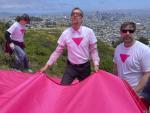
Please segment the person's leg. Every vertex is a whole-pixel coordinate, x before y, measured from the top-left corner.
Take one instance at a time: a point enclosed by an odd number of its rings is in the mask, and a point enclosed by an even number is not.
[[[15,56],[15,62],[12,67],[13,68],[19,70],[21,64],[19,59],[17,59],[19,58]]]
[[[78,73],[77,77],[79,81],[81,81],[88,77],[91,73],[91,69],[90,62],[87,62],[87,63],[82,66],[83,67],[78,67]]]
[[[15,45],[15,47],[13,51],[12,50],[13,53],[11,54],[13,54],[15,58],[15,62],[13,66],[13,68],[17,69],[18,70],[19,69],[21,64],[21,60],[18,54],[18,53],[20,49],[20,47]]]
[[[62,85],[70,85],[72,82],[76,77],[76,73],[77,73],[71,65],[67,65],[67,67],[66,68],[63,76],[61,82]]]
[[[26,55],[23,61],[24,65],[24,71],[27,72],[33,73],[33,70],[29,68],[29,61],[27,55]]]
[[[19,57],[17,58],[21,61],[23,61],[24,57],[25,57],[25,53],[23,49],[16,45],[15,44],[14,53],[16,57]]]
[[[24,69],[29,69],[29,61],[27,56],[26,54],[23,61],[24,67]]]
[[[21,64],[22,62],[24,66],[24,69],[28,69],[29,67],[29,63],[28,58],[24,50],[18,46],[16,44],[14,51],[15,55],[19,62],[20,60]]]

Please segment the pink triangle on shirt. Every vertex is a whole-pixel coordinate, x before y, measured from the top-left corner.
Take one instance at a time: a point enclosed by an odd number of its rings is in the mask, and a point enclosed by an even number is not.
[[[80,44],[83,38],[82,37],[80,38],[72,38],[72,39],[77,45],[81,45]]]
[[[26,30],[22,29],[20,30],[23,35],[25,32],[25,31]]]
[[[130,55],[124,54],[120,54],[120,57],[123,63],[124,63],[129,56]]]

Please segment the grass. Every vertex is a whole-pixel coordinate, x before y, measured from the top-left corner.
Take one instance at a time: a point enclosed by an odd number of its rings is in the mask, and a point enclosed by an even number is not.
[[[30,64],[31,68],[35,71],[38,71],[41,67],[45,65],[45,64],[49,58],[50,54],[54,51],[57,45],[57,41],[62,31],[61,29],[29,29],[26,34],[25,37],[25,41],[26,47],[25,51],[26,51],[28,56],[30,60]],[[112,58],[114,49],[112,47],[105,43],[99,40],[98,43],[98,50],[100,54],[101,62],[100,68],[109,72],[112,72],[112,63],[113,65]],[[52,75],[62,76],[64,69],[66,65],[66,51],[65,51],[54,65],[46,71],[47,74]],[[0,69],[9,69],[12,60],[10,56],[5,54],[1,47],[0,52],[1,52],[0,57]],[[4,39],[2,33],[0,35],[0,42],[2,42],[1,46],[4,44]]]

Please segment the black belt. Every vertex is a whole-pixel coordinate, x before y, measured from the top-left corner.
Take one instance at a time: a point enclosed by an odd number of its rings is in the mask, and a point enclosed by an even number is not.
[[[69,65],[70,65],[78,67],[81,67],[90,63],[89,61],[85,63],[81,64],[75,64],[71,63],[68,59],[67,62]]]

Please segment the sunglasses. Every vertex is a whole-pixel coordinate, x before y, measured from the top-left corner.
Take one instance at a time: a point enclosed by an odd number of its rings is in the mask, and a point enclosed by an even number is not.
[[[122,33],[126,33],[129,32],[130,33],[134,33],[136,31],[132,30],[121,30]]]

